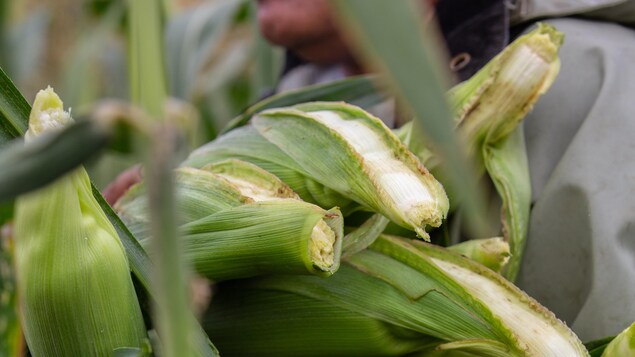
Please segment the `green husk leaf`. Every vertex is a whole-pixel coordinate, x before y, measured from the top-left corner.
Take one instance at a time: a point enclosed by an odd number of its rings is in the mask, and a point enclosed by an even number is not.
[[[227,209],[190,223],[183,225],[185,254],[199,273],[213,280],[218,281],[273,273],[314,274],[327,277],[337,271],[341,252],[343,219],[338,209],[326,211],[314,205],[293,199],[280,199],[271,201],[258,202]],[[323,262],[315,249],[324,249],[323,255],[331,257]],[[331,232],[333,241],[324,241],[324,231]]]
[[[374,214],[366,221],[362,225],[346,235],[344,238],[343,249],[343,257],[351,256],[365,249],[375,241],[384,230],[389,222],[389,220],[380,214]]]
[[[635,323],[631,325],[619,334],[607,345],[603,353],[602,352],[602,357],[612,357],[631,356],[635,354]]]
[[[410,351],[429,351],[433,348],[452,349],[459,355],[490,355],[499,356],[505,352],[510,356],[587,356],[587,351],[573,333],[547,310],[497,274],[486,268],[447,249],[416,241],[381,235],[369,248],[349,258],[335,275],[327,279],[305,276],[277,276],[264,277],[239,283],[245,297],[261,291],[280,292],[304,297],[373,319],[402,330],[400,336],[421,340],[421,334],[445,341],[445,347],[438,344]],[[209,320],[209,324],[223,324],[216,327],[233,344],[241,338],[258,344],[257,326],[253,330],[255,335],[246,335],[244,330],[232,332],[220,320]],[[247,319],[237,306],[229,310],[235,318]],[[320,351],[321,345],[306,346],[311,352]],[[324,338],[322,345],[330,345],[330,339]],[[276,326],[276,331],[285,331],[284,326]]]
[[[420,356],[433,357],[476,357],[481,356],[506,357],[510,355],[510,349],[505,345],[497,341],[485,340],[465,340],[461,341],[446,343],[438,345],[432,350],[416,354],[412,357]]]
[[[448,249],[467,257],[485,266],[498,273],[505,267],[510,257],[510,253],[509,244],[500,237],[496,237],[494,238],[469,240],[455,245],[449,246]]]
[[[210,172],[191,168],[180,168],[176,170],[175,184],[178,197],[179,215],[182,222],[191,222],[228,208],[237,206],[252,201],[247,197],[243,196],[237,188],[226,180]],[[115,206],[116,211],[129,228],[140,241],[144,241],[149,235],[149,209],[145,182],[140,182],[129,189],[118,201]]]
[[[211,172],[227,180],[239,189],[241,194],[256,201],[260,201],[281,198],[288,198],[300,200],[300,197],[287,185],[274,175],[251,163],[235,159],[231,159],[204,166],[203,170]]]
[[[328,211],[300,200],[294,192],[277,178],[256,166],[239,160],[227,160],[206,166],[204,170],[183,167],[176,170],[176,187],[179,194],[179,209],[184,223],[180,227],[184,237],[184,253],[199,273],[215,281],[272,273],[289,273],[329,275],[337,270],[341,251],[343,223],[340,211],[335,208]],[[147,244],[148,205],[144,194],[144,184],[140,183],[129,191],[117,204],[120,214],[143,243]]]
[[[525,246],[528,227],[531,202],[531,185],[522,127],[518,127],[511,134],[495,143],[483,147],[483,154],[485,166],[502,200],[501,215],[501,220],[503,224],[503,234],[505,241],[509,243],[511,256],[507,265],[503,270],[503,274],[511,281],[515,280],[521,265]]]
[[[203,146],[192,152],[186,161],[181,165],[201,168],[209,164],[229,159],[239,159],[254,164],[276,176],[295,191],[304,201],[314,203],[322,207],[339,207],[345,214],[352,205],[352,200],[317,182],[309,176],[302,168],[280,149],[268,141],[252,126],[246,126],[234,130]]]
[[[338,306],[327,301],[320,300],[289,292],[251,289],[245,291],[240,283],[232,282],[220,283],[218,294],[214,298],[211,309],[205,314],[203,322],[205,329],[226,356],[265,356],[288,357],[304,356],[308,357],[335,356],[397,356],[438,344],[438,340],[406,329],[400,328]]]

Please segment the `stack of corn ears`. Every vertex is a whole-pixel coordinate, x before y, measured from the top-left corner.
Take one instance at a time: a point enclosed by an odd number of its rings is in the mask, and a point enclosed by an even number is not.
[[[416,158],[380,120],[358,108],[344,103],[307,103],[288,108],[268,110],[253,117],[251,125],[235,130],[192,153],[184,165],[198,167],[229,158],[239,158],[259,166],[275,175],[290,186],[304,200],[325,207],[339,206],[346,216],[355,207],[380,213],[395,223],[416,232],[420,237],[427,238],[426,226],[438,227],[447,214],[449,203],[442,186],[423,166]]]
[[[368,248],[348,256],[338,272],[328,279],[305,276],[272,276],[221,285],[206,321],[210,336],[225,355],[331,355],[400,355],[419,352],[423,355],[562,356],[585,356],[587,352],[576,336],[547,310],[495,273],[448,250],[383,235]],[[197,167],[232,158],[248,161],[278,176],[304,199],[322,205],[341,205],[345,215],[359,209],[377,212],[424,237],[426,226],[439,226],[448,208],[448,201],[439,184],[388,131],[377,119],[358,109],[341,103],[309,103],[286,108],[265,111],[253,117],[251,125],[235,130],[194,152],[184,165]],[[508,143],[518,122],[550,84],[558,68],[557,52],[562,37],[552,28],[542,27],[522,37],[469,82],[455,89],[450,95],[456,97],[459,129],[471,147],[504,150],[497,142]],[[452,248],[498,270],[511,258],[507,243],[494,239]],[[511,256],[522,253],[522,226],[513,240],[505,236],[512,243]],[[526,88],[510,88],[513,82],[522,87],[524,83],[513,76],[519,72],[531,77]],[[522,187],[520,206],[524,205],[528,187]],[[514,97],[513,103],[497,105],[504,97]],[[513,193],[504,197],[514,204],[519,197]],[[501,108],[501,114],[483,107]],[[510,163],[500,171],[515,167]]]
[[[182,216],[185,253],[198,272],[216,281],[273,273],[309,273],[328,276],[337,270],[341,251],[343,220],[339,209],[329,205],[341,203],[348,207],[352,201],[367,210],[381,213],[397,223],[427,238],[426,226],[440,226],[448,210],[448,200],[442,187],[382,122],[359,108],[342,103],[311,103],[266,112],[254,118],[252,126],[234,131],[200,150],[207,152],[195,162],[177,169],[176,182]],[[132,188],[117,204],[116,211],[143,242],[148,233],[148,210],[144,184]],[[301,198],[319,202],[324,208],[305,202]],[[304,197],[292,190],[294,185],[304,192]]]
[[[20,313],[24,332],[32,356],[112,356],[114,348],[141,347],[146,339],[146,331],[131,277],[125,252],[115,230],[93,197],[88,175],[82,167],[43,188],[20,197],[16,200],[15,227],[15,255]],[[64,126],[72,120],[67,112],[63,111],[62,101],[49,87],[37,95],[30,118],[26,140]]]

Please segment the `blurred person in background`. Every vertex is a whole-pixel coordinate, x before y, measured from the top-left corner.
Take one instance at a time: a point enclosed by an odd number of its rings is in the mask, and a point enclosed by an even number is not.
[[[553,86],[524,121],[524,128],[532,187],[532,207],[526,251],[517,284],[570,325],[583,341],[614,335],[635,321],[635,283],[635,199],[635,121],[632,117],[635,112],[635,71],[631,65],[635,59],[635,7],[635,0],[419,0],[425,22],[435,21],[444,38],[449,60],[448,66],[458,81],[467,79],[503,49],[513,38],[527,30],[536,19],[550,23],[565,34],[565,42],[560,52],[561,70]],[[257,0],[259,26],[262,34],[270,43],[286,48],[285,65],[276,92],[282,92],[314,84],[327,82],[366,72],[362,62],[355,57],[326,0]],[[112,202],[140,177],[138,168],[121,175],[103,194]],[[390,127],[397,127],[402,123],[395,113],[393,100],[370,109]]]

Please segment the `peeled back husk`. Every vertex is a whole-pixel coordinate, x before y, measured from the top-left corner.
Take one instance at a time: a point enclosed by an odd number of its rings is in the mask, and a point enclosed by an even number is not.
[[[449,206],[446,194],[441,185],[385,125],[377,118],[357,107],[342,103],[316,103],[303,104],[287,109],[265,111],[253,118],[253,124],[261,134],[296,161],[317,181],[351,198],[374,211],[381,213],[397,224],[413,230],[422,237],[427,237],[425,230],[426,225],[437,227],[446,216]]]
[[[336,206],[346,212],[354,203],[351,199],[347,198],[323,185],[317,182],[306,174],[302,168],[287,155],[258,133],[254,126],[248,125],[233,130],[193,151],[182,166],[187,167],[201,168],[210,164],[230,159],[237,159],[254,164],[279,178],[301,197],[304,201],[316,204],[324,208],[328,208]]]
[[[35,356],[99,356],[112,355],[115,348],[124,347],[141,347],[146,337],[144,322],[132,282],[125,252],[115,230],[93,196],[88,176],[84,168],[79,168],[45,187],[19,197],[16,201],[15,228],[17,284],[20,302],[20,314],[29,350]],[[38,135],[62,127],[71,121],[69,113],[63,111],[62,102],[51,89],[38,92],[31,114],[26,141]]]
[[[381,236],[370,248],[351,256],[332,277],[326,279],[304,276],[273,276],[232,283],[228,290],[231,298],[224,298],[224,288],[221,284],[204,323],[209,335],[226,355],[248,355],[271,356],[316,355],[345,356],[354,351],[368,351],[361,354],[394,356],[417,352],[422,355],[443,350],[449,353],[480,356],[588,356],[587,351],[574,334],[550,312],[496,273],[447,249],[397,237]],[[362,330],[371,331],[378,338],[370,344],[357,334]],[[301,336],[302,345],[293,343],[286,350],[284,340],[289,336]],[[278,301],[273,312],[267,311],[268,301]],[[370,351],[364,347],[366,343],[374,347]],[[352,326],[348,332],[339,326]]]
[[[523,133],[519,124],[553,83],[559,71],[560,63],[558,53],[564,35],[548,24],[538,24],[536,28],[519,37],[472,77],[451,89],[447,95],[457,127],[457,131],[472,157],[477,162],[480,170],[485,170],[491,178],[502,201],[501,214],[504,240],[509,241],[512,255],[503,275],[513,281],[517,275],[523,255],[528,226],[531,200],[531,186]],[[409,146],[428,167],[433,170],[441,161],[419,136],[412,134],[412,122],[400,129],[400,136],[409,140]]]

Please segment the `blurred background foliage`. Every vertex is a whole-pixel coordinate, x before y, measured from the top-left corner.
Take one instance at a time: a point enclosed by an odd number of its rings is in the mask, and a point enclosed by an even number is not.
[[[256,23],[254,2],[247,0],[163,0],[165,57],[169,94],[172,98],[167,109],[181,115],[192,147],[213,139],[228,121],[246,109],[274,87],[282,65],[283,56],[282,51],[269,45],[259,34]],[[125,0],[57,0],[51,3],[32,0],[0,0],[0,64],[30,103],[38,90],[51,84],[77,116],[88,110],[96,101],[111,98],[129,100],[129,87],[127,53],[127,8]],[[140,161],[138,156],[113,151],[105,153],[87,168],[98,187],[102,188],[124,169]]]

